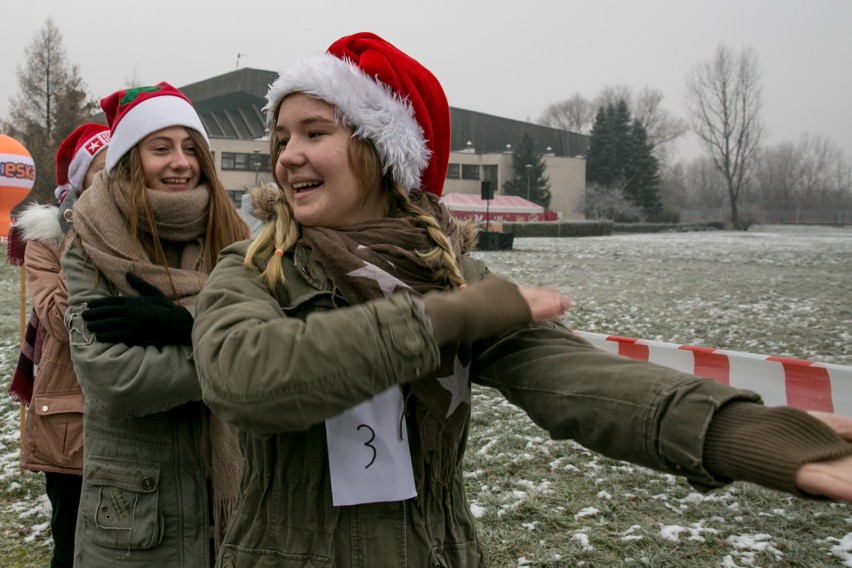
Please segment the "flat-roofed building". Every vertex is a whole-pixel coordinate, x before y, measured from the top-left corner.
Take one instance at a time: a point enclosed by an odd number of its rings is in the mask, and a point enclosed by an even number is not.
[[[552,198],[549,208],[565,219],[583,218],[583,199],[585,184],[585,155],[588,144],[588,136],[531,123],[498,117],[473,111],[451,107],[451,153],[444,193],[479,193],[481,181],[491,181],[496,195],[503,194],[503,183],[513,176],[511,148],[528,132],[536,142],[536,152],[543,155]],[[224,184],[237,205],[248,187],[271,180],[271,166],[264,108],[268,87],[279,75],[273,71],[248,68],[240,69],[179,88],[193,101],[210,138],[215,162]]]

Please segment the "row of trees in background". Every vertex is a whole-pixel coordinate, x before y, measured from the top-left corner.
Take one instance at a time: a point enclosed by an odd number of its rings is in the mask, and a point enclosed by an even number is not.
[[[852,165],[849,158],[838,146],[818,135],[804,135],[796,142],[785,142],[769,147],[764,146],[764,125],[760,114],[764,104],[757,55],[749,48],[737,53],[721,44],[712,58],[696,65],[686,78],[686,104],[688,123],[663,108],[663,94],[649,86],[637,91],[625,86],[606,87],[593,101],[577,94],[547,107],[538,122],[544,125],[588,135],[586,212],[587,217],[626,220],[676,220],[679,210],[728,208],[730,225],[744,229],[750,220],[740,209],[852,209]],[[9,119],[0,121],[2,131],[19,140],[31,153],[36,164],[36,182],[26,201],[51,202],[54,188],[53,163],[58,144],[76,127],[89,120],[98,103],[91,98],[77,66],[67,59],[61,33],[50,18],[25,49],[26,58],[17,70],[19,93],[11,99]],[[552,196],[543,154],[536,152],[533,136],[525,133],[513,153],[513,175],[504,183],[504,193],[521,196],[548,208]],[[674,143],[690,129],[697,135],[705,154],[691,162],[672,163]]]
[[[686,107],[690,122],[683,121],[662,108],[662,94],[648,87],[635,93],[626,86],[607,87],[592,101],[578,94],[549,106],[537,122],[544,125],[588,134],[586,217],[622,220],[676,220],[679,210],[728,208],[728,221],[733,228],[747,228],[750,216],[740,210],[852,209],[852,166],[848,157],[838,146],[818,135],[803,135],[798,142],[785,142],[769,147],[763,146],[765,132],[761,112],[765,101],[760,82],[760,69],[756,53],[747,48],[738,53],[721,44],[712,58],[696,65],[686,78]],[[673,143],[690,129],[697,135],[705,154],[689,163],[671,163]]]
[[[804,134],[797,142],[784,142],[760,149],[756,158],[752,178],[739,199],[747,210],[766,211],[798,211],[806,209],[841,210],[852,210],[852,167],[848,158],[838,146],[819,135]],[[713,210],[728,203],[727,181],[709,157],[701,157],[689,163],[678,162],[669,170],[664,189],[674,205],[680,209]],[[741,222],[748,223],[748,217]]]

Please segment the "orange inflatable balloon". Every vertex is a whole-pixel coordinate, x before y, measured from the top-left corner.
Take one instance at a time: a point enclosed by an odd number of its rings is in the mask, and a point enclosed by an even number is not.
[[[33,187],[35,180],[35,165],[31,155],[25,147],[15,139],[6,135],[0,134],[0,236],[5,237],[9,234],[12,209],[22,201]]]

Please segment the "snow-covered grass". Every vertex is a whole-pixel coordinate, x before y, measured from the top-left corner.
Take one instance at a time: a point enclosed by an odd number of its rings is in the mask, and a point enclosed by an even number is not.
[[[699,494],[680,479],[598,456],[571,442],[554,442],[494,391],[475,388],[472,434],[466,457],[467,492],[494,567],[623,566],[684,567],[852,567],[852,509],[849,505],[801,500],[746,484],[736,484],[709,494]],[[579,330],[852,365],[852,228],[758,226],[746,233],[724,232],[622,235],[574,239],[516,239],[513,251],[475,252],[495,271],[521,284],[556,286],[572,295],[576,306],[565,318],[566,325]],[[40,475],[21,473],[17,465],[18,409],[8,397],[0,397],[0,566],[45,566],[50,550],[47,506]],[[5,391],[16,360],[19,336],[18,269],[3,265],[0,270],[0,372]]]
[[[849,505],[805,500],[740,483],[703,495],[678,478],[598,456],[573,443],[552,441],[523,414],[494,391],[475,387],[474,420],[466,461],[467,489],[495,567],[618,566],[689,567],[852,566],[852,509]],[[555,286],[572,295],[575,305],[564,323],[579,330],[851,365],[850,326],[852,322],[852,228],[762,227],[746,232],[701,232],[674,234],[637,234],[575,239],[516,239],[512,251],[474,253],[494,271],[522,284]]]

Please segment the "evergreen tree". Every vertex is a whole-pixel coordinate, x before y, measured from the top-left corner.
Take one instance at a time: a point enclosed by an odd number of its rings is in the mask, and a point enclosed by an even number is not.
[[[549,178],[545,175],[546,167],[543,155],[535,152],[535,140],[529,132],[524,132],[512,155],[513,175],[504,182],[503,189],[505,194],[520,196],[547,209],[551,200]]]
[[[625,166],[625,178],[627,182],[625,189],[626,194],[631,201],[642,209],[646,216],[653,220],[659,218],[662,212],[662,203],[659,192],[660,180],[658,159],[653,154],[653,147],[649,141],[646,130],[640,122],[634,120],[629,139],[630,144],[629,157]]]
[[[10,119],[2,123],[3,131],[21,142],[31,154],[36,166],[36,177],[33,189],[18,209],[31,200],[46,203],[55,202],[55,155],[61,141],[78,126],[90,119],[91,113],[97,105],[91,102],[77,65],[70,63],[66,57],[62,35],[52,19],[48,18],[43,28],[36,33],[33,40],[25,49],[26,61],[18,66],[17,75],[20,92],[10,99]]]
[[[615,103],[599,109],[591,135],[589,149],[587,155],[587,182],[607,187],[625,184],[624,170],[630,151],[630,115],[625,101],[621,99]]]
[[[615,102],[599,109],[595,119],[595,123],[591,133],[586,165],[587,186],[599,188],[598,193],[602,190],[622,192],[625,198],[640,209],[647,218],[657,218],[663,210],[659,194],[659,164],[653,153],[653,148],[648,139],[647,132],[640,122],[631,120],[629,109],[624,98]],[[594,211],[589,210],[586,215],[594,216]]]
[[[618,170],[612,165],[615,145],[608,118],[608,110],[612,107],[600,107],[597,112],[591,132],[586,157],[586,177],[587,185],[595,184],[604,187],[612,187],[616,180]]]

